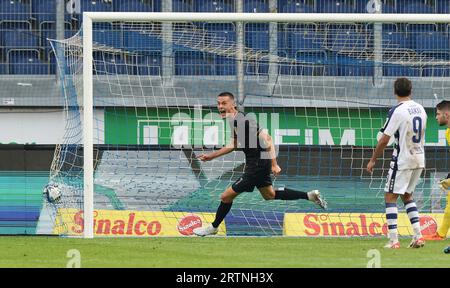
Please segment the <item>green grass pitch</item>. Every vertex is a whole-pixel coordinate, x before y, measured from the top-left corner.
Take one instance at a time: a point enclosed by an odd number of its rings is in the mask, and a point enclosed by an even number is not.
[[[380,252],[380,263],[382,268],[393,267],[450,267],[450,255],[443,253],[443,249],[448,245],[449,241],[428,242],[424,248],[418,249],[407,249],[409,239],[401,239],[402,248],[398,250],[387,250],[382,248],[387,239],[382,238],[295,238],[265,237],[245,238],[241,237],[213,238],[116,238],[81,239],[51,237],[0,237],[0,267],[65,267],[70,259],[67,255],[68,250],[76,249],[80,252],[81,268],[94,267],[212,267],[280,268],[297,267],[356,267],[365,268],[372,257],[368,257],[368,251],[377,248]]]

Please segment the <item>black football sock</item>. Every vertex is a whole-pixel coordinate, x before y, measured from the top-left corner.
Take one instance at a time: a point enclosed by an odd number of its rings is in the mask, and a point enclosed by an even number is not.
[[[219,226],[230,210],[232,205],[232,201],[231,203],[227,203],[221,202],[217,210],[215,219],[212,225],[215,228],[219,227]]]
[[[280,200],[296,200],[300,199],[309,200],[307,192],[293,190],[288,188],[279,188],[275,189],[275,199]]]

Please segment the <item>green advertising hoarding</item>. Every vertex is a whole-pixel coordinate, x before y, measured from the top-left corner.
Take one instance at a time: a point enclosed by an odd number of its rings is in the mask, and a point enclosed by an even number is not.
[[[261,127],[268,129],[277,145],[339,145],[374,146],[377,142],[376,138],[380,128],[385,124],[388,108],[357,109],[339,108],[303,108],[246,108],[245,112],[250,114],[256,118]],[[220,118],[216,109],[160,108],[105,108],[105,144],[135,145],[140,144],[163,145],[222,145],[229,140],[228,123]],[[433,109],[427,109],[428,119],[426,134],[426,144],[434,146],[445,146],[444,133],[446,127],[439,127],[434,119],[435,113]]]

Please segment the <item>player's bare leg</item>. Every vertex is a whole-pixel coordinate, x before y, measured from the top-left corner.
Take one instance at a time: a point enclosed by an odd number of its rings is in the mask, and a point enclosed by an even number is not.
[[[298,191],[287,188],[280,188],[274,189],[272,185],[268,185],[270,186],[262,187],[258,188],[262,196],[266,200],[295,200],[302,199],[311,201],[315,203],[325,210],[327,207],[327,201],[321,197],[319,190],[314,190],[307,192]]]
[[[193,232],[195,235],[199,236],[216,235],[219,230],[218,228],[221,223],[230,210],[232,205],[233,201],[239,194],[234,191],[230,185],[220,196],[221,202],[217,210],[216,215],[214,222],[206,226],[194,229]]]
[[[419,218],[419,214],[414,200],[411,193],[404,193],[406,194],[400,196],[405,206],[406,211],[410,220],[414,233],[413,239],[412,240],[409,246],[409,248],[420,248],[424,246],[425,245],[425,241],[421,233],[420,223]]]

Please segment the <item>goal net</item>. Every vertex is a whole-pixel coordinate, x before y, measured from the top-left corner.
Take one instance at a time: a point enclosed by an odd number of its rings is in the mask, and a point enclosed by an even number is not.
[[[287,20],[270,19],[254,21],[255,14],[238,14],[240,19],[211,21],[197,13],[188,18],[152,21],[152,13],[145,19],[125,19],[117,12],[106,22],[94,22],[91,28],[93,100],[92,109],[94,156],[85,158],[83,133],[87,125],[83,93],[87,89],[83,77],[87,72],[83,62],[83,36],[88,31],[82,30],[72,38],[52,42],[59,69],[66,120],[64,143],[57,145],[49,182],[57,186],[63,196],[57,201],[47,201],[46,208],[54,223],[53,233],[81,237],[85,231],[85,201],[92,201],[85,195],[85,162],[93,165],[93,206],[94,236],[180,236],[192,234],[192,229],[213,220],[222,192],[242,175],[245,164],[243,152],[237,151],[209,162],[199,162],[196,157],[225,145],[230,138],[230,127],[218,114],[215,96],[224,91],[233,92],[242,111],[256,118],[260,126],[268,131],[276,144],[281,175],[273,180],[275,188],[283,186],[304,191],[319,189],[329,203],[329,210],[322,211],[309,201],[265,201],[256,189],[253,193],[244,193],[235,199],[231,211],[221,226],[219,235],[362,236],[381,236],[387,232],[384,217],[384,187],[390,163],[392,148],[387,149],[372,175],[365,173],[365,166],[377,142],[377,135],[385,122],[389,109],[397,103],[393,95],[393,81],[398,77],[409,77],[413,83],[415,100],[426,107],[429,117],[426,138],[427,167],[414,194],[423,214],[441,211],[443,203],[437,181],[448,169],[448,154],[444,148],[443,132],[434,121],[434,106],[449,95],[449,40],[446,26],[433,20],[407,23],[348,21],[303,17],[286,14]],[[406,216],[399,223],[400,235],[408,235],[412,232]],[[431,214],[423,224],[425,229],[438,220],[439,214]]]

